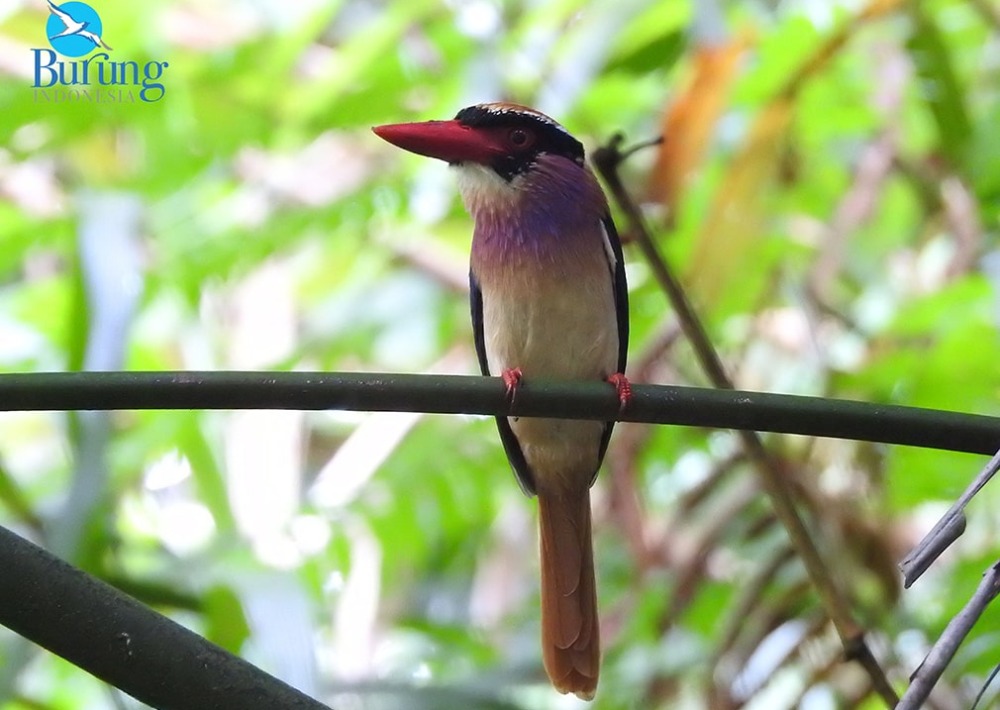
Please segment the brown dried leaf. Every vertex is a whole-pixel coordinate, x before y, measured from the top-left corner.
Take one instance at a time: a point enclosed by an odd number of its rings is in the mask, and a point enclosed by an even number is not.
[[[654,168],[650,176],[648,198],[667,207],[667,214],[672,215],[689,176],[702,160],[736,72],[740,60],[748,43],[744,37],[721,45],[702,45],[695,50],[693,61],[694,65],[686,86],[682,89],[663,119],[661,133],[665,139],[660,148]]]

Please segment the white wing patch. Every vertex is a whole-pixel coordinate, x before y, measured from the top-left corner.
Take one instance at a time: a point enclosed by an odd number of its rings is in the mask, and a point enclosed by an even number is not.
[[[603,243],[605,251],[613,278],[617,266],[617,259],[608,232],[602,219],[601,226],[600,224]]]

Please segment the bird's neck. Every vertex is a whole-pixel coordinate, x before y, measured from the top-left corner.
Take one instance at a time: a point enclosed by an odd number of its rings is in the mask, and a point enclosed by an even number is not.
[[[558,262],[560,252],[578,248],[600,234],[601,220],[607,213],[606,200],[592,173],[563,159],[541,156],[531,171],[508,182],[487,169],[475,168],[463,171],[460,188],[465,204],[475,221],[472,258],[507,263],[525,261]]]

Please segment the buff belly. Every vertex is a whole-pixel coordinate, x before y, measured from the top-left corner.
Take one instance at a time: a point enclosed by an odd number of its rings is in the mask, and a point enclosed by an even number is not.
[[[550,271],[533,274],[522,270],[499,284],[483,284],[483,315],[485,348],[491,374],[498,374],[506,369],[521,368],[524,378],[601,380],[616,371],[618,350],[617,324],[610,275],[606,261],[602,259],[584,273],[576,269],[577,279],[559,278]],[[569,481],[577,481],[581,475],[592,476],[599,464],[599,448],[605,423],[597,421],[529,418],[508,419],[539,487],[562,487]]]

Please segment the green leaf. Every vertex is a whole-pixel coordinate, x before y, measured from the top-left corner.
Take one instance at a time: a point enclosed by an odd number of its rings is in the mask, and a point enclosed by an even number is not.
[[[953,51],[946,40],[936,18],[927,12],[923,3],[912,3],[910,7],[913,26],[907,46],[915,65],[922,95],[933,117],[938,133],[938,149],[958,167],[966,165],[968,157],[967,151],[972,131],[972,124],[965,101],[966,92],[960,81],[953,62]]]
[[[206,637],[223,648],[238,654],[243,645],[250,636],[251,632],[238,596],[230,587],[217,585],[208,590],[204,596],[203,611],[206,622]]]
[[[625,52],[613,57],[607,65],[607,72],[620,71],[637,75],[643,75],[656,70],[668,69],[676,63],[686,48],[687,40],[687,32],[680,30],[675,30],[664,34],[639,47],[631,47]]]

